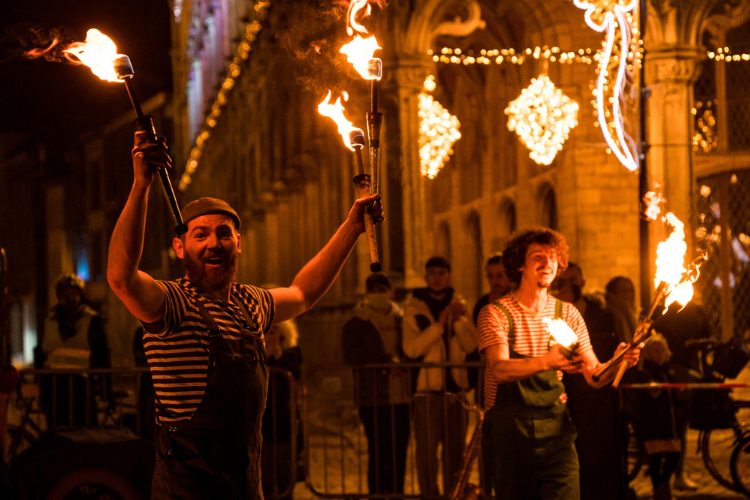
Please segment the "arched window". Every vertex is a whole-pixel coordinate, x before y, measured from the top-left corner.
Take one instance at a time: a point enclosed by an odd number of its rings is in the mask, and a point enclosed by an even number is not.
[[[555,230],[559,229],[557,205],[555,192],[553,188],[549,187],[544,193],[542,200],[541,223],[544,226]]]
[[[441,222],[438,227],[436,234],[435,249],[436,251],[434,255],[440,255],[446,257],[452,263],[452,253],[451,242],[450,227],[447,222]]]
[[[467,219],[466,228],[468,239],[467,266],[466,271],[467,273],[466,290],[475,293],[475,297],[469,297],[469,299],[475,299],[482,295],[482,283],[484,254],[484,243],[482,235],[480,215],[475,211],[472,211]]]

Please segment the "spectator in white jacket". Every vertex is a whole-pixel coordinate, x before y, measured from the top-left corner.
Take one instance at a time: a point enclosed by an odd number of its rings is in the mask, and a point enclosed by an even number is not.
[[[443,492],[448,495],[453,488],[456,474],[460,467],[464,447],[467,423],[461,403],[463,392],[469,388],[467,368],[455,367],[423,368],[418,370],[414,397],[413,426],[416,443],[418,477],[421,493],[426,496],[440,496],[437,478],[439,465],[438,448],[442,442]],[[451,266],[447,259],[440,257],[431,257],[426,264],[425,280],[428,287],[415,290],[405,309],[403,323],[403,351],[411,360],[427,363],[464,363],[467,354],[477,349],[476,332],[466,303],[451,287]]]

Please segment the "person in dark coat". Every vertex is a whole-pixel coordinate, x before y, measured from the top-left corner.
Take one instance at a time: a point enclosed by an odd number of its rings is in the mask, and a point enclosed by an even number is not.
[[[568,398],[568,408],[578,433],[575,444],[579,459],[581,495],[581,500],[618,499],[623,498],[627,487],[626,475],[623,467],[627,441],[627,425],[620,410],[620,400],[617,390],[609,386],[593,389],[581,374],[564,373],[563,382]],[[618,345],[614,316],[597,297],[583,295],[583,290],[586,282],[581,267],[571,261],[553,283],[551,288],[558,299],[571,303],[579,310],[585,322],[593,349],[598,359],[608,359],[612,357]]]
[[[638,408],[635,425],[635,430],[639,440],[643,443],[649,458],[649,475],[653,484],[654,500],[667,500],[672,499],[670,481],[677,468],[681,449],[680,429],[686,422],[685,406],[687,399],[687,389],[666,389],[637,389]],[[642,351],[643,363],[641,370],[634,374],[635,381],[641,383],[657,382],[662,383],[675,382],[674,368],[670,361],[672,354],[665,338],[658,333],[653,335]]]
[[[375,273],[367,278],[365,299],[355,306],[354,316],[344,326],[342,336],[342,346],[344,362],[354,367],[355,387],[355,400],[368,442],[368,487],[371,494],[403,493],[407,451],[410,432],[409,408],[410,385],[407,371],[396,365],[405,360],[402,349],[401,310],[392,300],[393,292],[387,277]],[[370,368],[362,365],[380,365]],[[394,365],[387,368],[382,365]]]
[[[302,436],[298,432],[296,447],[293,443],[293,422],[300,422],[295,396],[292,392],[293,386],[289,378],[296,382],[301,377],[302,353],[297,344],[298,333],[294,319],[272,326],[265,338],[265,342],[269,368],[278,368],[269,370],[269,387],[265,411],[263,416],[261,429],[263,440],[261,458],[261,466],[263,493],[265,499],[292,500]]]

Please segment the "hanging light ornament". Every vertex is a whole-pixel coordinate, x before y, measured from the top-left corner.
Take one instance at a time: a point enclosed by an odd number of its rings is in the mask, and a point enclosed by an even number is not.
[[[453,115],[431,96],[426,92],[431,92],[436,88],[435,77],[431,75],[424,81],[424,90],[419,96],[419,116],[420,120],[419,137],[419,147],[421,174],[431,179],[435,177],[439,171],[449,159],[453,152],[452,146],[461,136],[459,131],[460,123],[457,117]]]
[[[627,169],[634,171],[638,168],[637,154],[634,142],[624,130],[625,121],[621,107],[627,74],[631,73],[635,55],[630,45],[635,35],[637,41],[638,32],[629,13],[637,7],[637,0],[572,0],[575,6],[586,11],[584,19],[588,26],[598,32],[606,32],[606,38],[599,62],[599,73],[594,91],[595,103],[599,126],[610,150]],[[610,60],[617,61],[617,69],[614,83],[609,78]],[[620,42],[618,53],[613,55],[613,48],[618,38]]]
[[[530,157],[539,164],[549,165],[553,160],[567,138],[571,129],[578,125],[577,116],[579,107],[577,103],[562,93],[551,81],[548,76],[542,75],[536,79],[532,79],[531,83],[516,100],[512,101],[504,111],[508,117],[508,129],[518,134],[522,142],[530,151]]]

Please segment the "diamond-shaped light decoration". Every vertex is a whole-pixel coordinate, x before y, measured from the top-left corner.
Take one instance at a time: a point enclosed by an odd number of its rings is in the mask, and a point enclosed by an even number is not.
[[[430,95],[426,93],[435,90],[435,83],[434,76],[430,75],[424,82],[424,91],[419,96],[419,116],[420,120],[419,137],[419,147],[421,174],[431,179],[435,178],[438,172],[448,160],[453,151],[452,146],[461,136],[459,131],[460,121]]]
[[[577,114],[579,107],[577,103],[563,94],[561,90],[557,89],[546,75],[542,75],[536,79],[532,79],[531,83],[516,100],[512,101],[504,111],[508,116],[508,129],[516,132],[525,146],[531,151],[530,156],[537,163],[547,165],[551,163],[564,142],[568,137],[569,131],[577,125]]]

